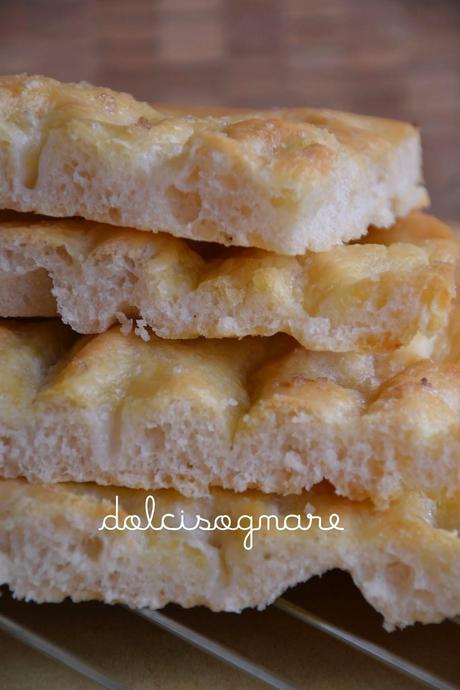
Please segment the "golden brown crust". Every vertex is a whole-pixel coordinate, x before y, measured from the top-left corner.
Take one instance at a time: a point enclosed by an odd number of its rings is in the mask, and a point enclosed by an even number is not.
[[[383,511],[377,511],[367,502],[353,502],[336,497],[326,485],[295,497],[266,496],[253,491],[239,495],[215,490],[205,499],[187,499],[173,492],[155,492],[154,526],[169,512],[177,517],[166,524],[175,525],[183,509],[187,526],[195,523],[197,513],[213,525],[217,515],[229,515],[233,527],[244,514],[240,531],[99,531],[105,516],[115,514],[115,500],[118,495],[120,527],[128,515],[138,515],[141,526],[146,526],[145,492],[90,485],[32,485],[19,481],[0,481],[0,584],[7,582],[16,596],[40,601],[60,601],[68,595],[77,601],[99,598],[109,603],[122,602],[131,606],[158,608],[171,601],[186,606],[205,605],[215,610],[238,611],[247,606],[265,607],[287,588],[335,567],[348,571],[369,602],[384,616],[387,629],[417,622],[435,622],[460,613],[460,495],[436,502],[421,494],[406,494]],[[309,531],[293,530],[295,515],[303,516],[301,525],[307,527],[306,511],[321,518],[322,527],[330,527],[330,516],[336,513],[341,530],[319,530],[316,517]],[[273,523],[260,522],[261,529],[253,533],[252,548],[245,551],[243,543],[250,525],[257,529],[261,517],[277,515],[279,526],[288,525],[292,531],[276,531]]]
[[[19,75],[0,79],[0,206],[21,211],[39,212],[52,216],[82,216],[89,219],[155,231],[163,230],[177,236],[235,245],[254,246],[284,254],[301,254],[307,249],[323,250],[365,234],[370,223],[388,226],[395,218],[428,203],[422,183],[418,132],[409,124],[369,117],[304,108],[266,112],[231,113],[220,117],[163,113],[126,95],[83,84],[61,84],[49,78]]]
[[[425,358],[434,345],[419,336],[408,347],[387,355],[308,352],[286,336],[221,340],[169,341],[154,338],[147,343],[134,336],[124,336],[115,328],[97,337],[81,338],[55,366],[44,356],[56,336],[54,323],[37,325],[35,340],[43,339],[43,353],[15,332],[14,323],[6,322],[2,328],[6,333],[0,353],[0,369],[7,372],[0,383],[2,447],[0,451],[0,473],[6,477],[24,476],[32,481],[60,481],[69,479],[147,488],[173,487],[187,495],[205,495],[211,485],[242,491],[252,487],[281,494],[296,493],[327,478],[341,494],[357,499],[369,497],[380,506],[407,489],[424,491],[435,497],[460,489],[460,425],[460,363],[438,362]]]
[[[19,215],[0,221],[0,316],[6,317],[58,315],[76,331],[83,333],[102,332],[118,320],[129,330],[131,319],[138,319],[161,337],[179,339],[203,336],[210,338],[270,335],[280,331],[291,335],[308,349],[334,351],[386,351],[407,344],[418,332],[430,338],[445,326],[454,294],[455,266],[458,259],[458,244],[448,226],[425,214],[413,213],[387,231],[372,229],[365,243],[335,248],[325,253],[309,253],[301,257],[281,257],[265,251],[205,245],[206,249],[163,234],[155,235],[77,220],[51,220]]]

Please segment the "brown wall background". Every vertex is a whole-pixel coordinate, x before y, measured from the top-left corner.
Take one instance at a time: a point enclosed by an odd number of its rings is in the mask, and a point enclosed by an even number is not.
[[[0,71],[4,73],[27,72],[43,73],[64,80],[84,80],[128,91],[145,100],[186,104],[221,104],[247,106],[306,105],[321,106],[406,119],[421,125],[425,152],[425,174],[432,197],[434,211],[445,218],[460,219],[460,1],[454,0],[0,0]]]

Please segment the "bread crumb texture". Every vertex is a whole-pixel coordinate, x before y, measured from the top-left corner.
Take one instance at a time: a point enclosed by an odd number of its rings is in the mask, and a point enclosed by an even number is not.
[[[217,515],[229,515],[235,522],[241,514],[257,523],[261,515],[276,515],[282,521],[288,516],[312,512],[328,524],[329,515],[336,513],[344,530],[278,531],[264,527],[254,535],[253,548],[246,551],[243,546],[244,531],[98,531],[106,515],[113,514],[118,494],[120,518],[137,514],[145,524],[145,492],[81,484],[31,485],[18,479],[0,481],[0,583],[8,583],[16,597],[42,602],[58,602],[69,596],[75,601],[99,599],[109,603],[123,602],[129,606],[159,608],[172,601],[187,607],[203,604],[216,611],[239,611],[246,607],[264,608],[289,587],[335,567],[349,572],[367,600],[383,615],[387,630],[419,622],[432,623],[460,614],[460,544],[457,531],[460,526],[460,493],[437,502],[419,493],[406,493],[384,511],[378,511],[368,502],[354,502],[338,497],[325,485],[294,497],[267,496],[254,491],[238,495],[218,490],[203,499],[187,499],[172,491],[154,492],[156,516],[183,511],[191,524],[197,514],[213,522]]]
[[[272,335],[280,331],[290,335],[310,350],[335,351],[386,352],[408,344],[417,333],[430,337],[445,327],[455,292],[455,274],[459,245],[449,227],[427,214],[413,213],[387,230],[372,229],[365,242],[342,246],[323,253],[309,253],[296,257],[279,256],[259,249],[226,248],[187,242],[164,234],[156,235],[78,220],[49,220],[9,213],[0,217],[0,317],[59,316],[79,333],[101,333],[119,321],[125,334],[133,330],[146,340],[150,331],[161,337],[173,339],[242,337],[248,335]]]
[[[15,75],[0,78],[0,208],[59,217],[79,216],[91,220],[223,244],[256,247],[284,254],[302,254],[307,250],[322,251],[365,234],[370,224],[386,227],[413,209],[427,206],[428,198],[422,182],[420,137],[416,128],[406,123],[324,110],[302,108],[287,110],[232,112],[218,116],[205,109],[200,117],[182,112],[163,112],[123,94],[85,84],[65,84],[40,76]]]
[[[339,493],[353,499],[369,498],[380,507],[407,490],[419,490],[436,497],[460,490],[460,415],[459,308],[455,308],[448,329],[431,339],[418,334],[407,347],[383,354],[313,352],[305,350],[287,335],[217,340],[168,341],[152,336],[147,342],[133,333],[124,335],[117,326],[98,336],[78,336],[56,320],[30,322],[9,320],[0,321],[0,476],[45,482],[86,481],[148,489],[173,488],[188,496],[204,496],[214,485],[239,492],[253,489],[281,494],[300,493],[326,478]]]

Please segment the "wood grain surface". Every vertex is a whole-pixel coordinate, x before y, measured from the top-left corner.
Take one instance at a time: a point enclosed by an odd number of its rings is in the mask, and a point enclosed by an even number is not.
[[[425,173],[433,201],[433,211],[445,218],[460,217],[460,2],[453,0],[233,0],[0,0],[0,72],[9,73],[25,71],[43,73],[65,80],[85,80],[134,93],[139,98],[161,102],[252,106],[303,105],[322,106],[406,119],[421,124],[425,149]]]

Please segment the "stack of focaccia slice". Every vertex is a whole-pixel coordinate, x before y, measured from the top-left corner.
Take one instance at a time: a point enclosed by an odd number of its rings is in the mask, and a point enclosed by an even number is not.
[[[46,78],[19,76],[0,79],[0,238],[0,582],[8,584],[16,596],[42,601],[97,599],[158,608],[169,602],[229,611],[266,606],[287,587],[334,567],[349,571],[367,599],[383,614],[388,628],[460,614],[460,375],[460,310],[455,307],[458,244],[450,228],[418,210],[428,202],[422,182],[418,131],[404,123],[311,109],[197,115],[156,110],[127,96],[87,85],[65,85]]]

